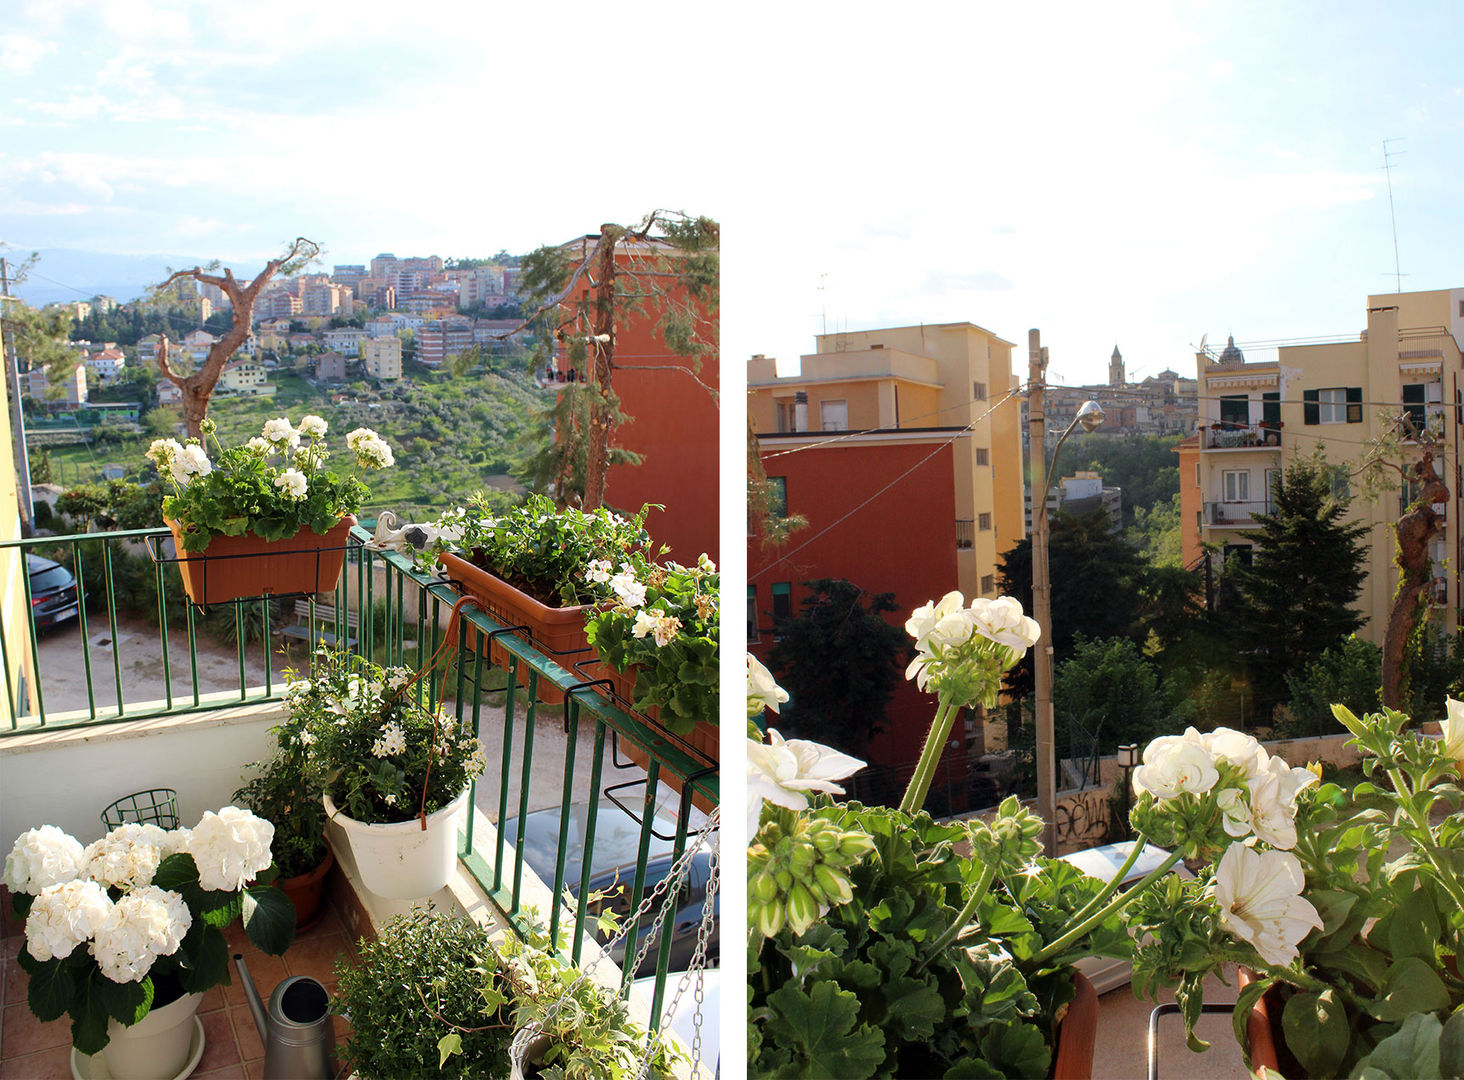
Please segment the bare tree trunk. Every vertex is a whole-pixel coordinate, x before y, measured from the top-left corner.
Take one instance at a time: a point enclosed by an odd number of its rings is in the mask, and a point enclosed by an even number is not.
[[[593,356],[594,373],[592,383],[594,390],[590,403],[589,436],[583,509],[590,510],[603,506],[607,480],[609,442],[618,410],[612,391],[612,382],[615,341],[615,258],[616,244],[623,231],[618,225],[603,224],[601,230],[595,316],[590,344]]]
[[[1394,527],[1398,549],[1394,560],[1400,571],[1400,582],[1392,604],[1383,645],[1382,670],[1382,705],[1393,708],[1402,706],[1402,676],[1408,640],[1417,624],[1420,597],[1431,582],[1431,562],[1429,550],[1432,539],[1444,531],[1444,519],[1432,509],[1432,504],[1449,498],[1449,490],[1432,466],[1432,452],[1426,452],[1411,470],[1415,480],[1421,484],[1423,493],[1413,509],[1402,515]]]

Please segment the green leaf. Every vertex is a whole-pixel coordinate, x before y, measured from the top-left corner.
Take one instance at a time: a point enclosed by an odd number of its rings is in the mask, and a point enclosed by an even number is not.
[[[1413,1013],[1437,1011],[1449,1005],[1449,994],[1440,977],[1429,963],[1417,957],[1406,957],[1397,961],[1389,967],[1382,1000],[1364,1004],[1378,1020],[1401,1022]]]
[[[1376,993],[1383,988],[1387,975],[1387,958],[1381,953],[1359,942],[1355,942],[1345,948],[1335,951],[1315,954],[1313,962],[1323,968],[1339,971],[1351,977]]]
[[[103,1003],[103,992],[100,984],[109,981],[94,968],[82,988],[82,993],[73,1000],[70,1010],[72,1021],[71,1029],[73,1046],[82,1053],[90,1055],[100,1053],[110,1041],[107,1031],[108,1012]]]
[[[803,1076],[860,1080],[873,1076],[885,1057],[883,1034],[867,1024],[856,1026],[860,1002],[853,993],[842,990],[834,983],[820,982],[807,991],[795,983],[787,983],[768,996],[768,1002],[775,1012],[767,1027],[780,1041],[794,1049],[796,1058],[804,1063]]]
[[[1439,1045],[1439,1059],[1438,1063],[1440,1075],[1452,1077],[1464,1076],[1464,1012],[1456,1011],[1443,1025]]]
[[[1287,1045],[1311,1076],[1332,1076],[1345,1057],[1352,1038],[1344,1011],[1332,988],[1321,993],[1299,992],[1289,998],[1283,1009],[1282,1024]]]
[[[1397,906],[1388,933],[1390,951],[1394,957],[1418,957],[1432,961],[1440,934],[1439,918],[1429,890],[1420,886],[1407,894]]]
[[[40,1021],[49,1022],[58,1019],[67,1012],[76,993],[76,981],[71,969],[62,959],[54,959],[42,962],[30,961],[36,965],[30,973],[27,998],[30,1009]]]
[[[191,909],[210,925],[222,930],[228,926],[241,914],[242,908],[241,894],[233,891],[207,891],[194,887],[187,887],[184,892],[185,899]]]
[[[199,873],[193,857],[187,853],[177,853],[167,857],[160,862],[151,883],[159,888],[182,893],[186,887],[198,887]]]
[[[221,930],[202,922],[193,925],[202,929],[190,951],[181,960],[182,966],[179,972],[180,980],[185,990],[191,993],[203,993],[214,986],[229,983],[229,948]],[[192,933],[183,939],[185,948]]]
[[[982,1038],[981,1050],[988,1063],[1005,1075],[1017,1077],[1046,1077],[1051,1059],[1051,1052],[1040,1029],[1031,1023],[993,1024]]]
[[[35,897],[27,893],[13,892],[11,898],[13,912],[18,919],[23,920],[27,917]]]
[[[293,941],[296,928],[296,918],[294,906],[280,890],[269,886],[257,886],[246,890],[243,895],[243,926],[251,941],[264,952],[273,955],[283,954]]]
[[[103,978],[97,984],[99,998],[107,1014],[126,1027],[138,1022],[150,1011],[154,996],[154,986],[151,977],[145,977],[142,981],[119,983]]]
[[[1235,1007],[1232,1013],[1232,1022],[1235,1038],[1242,1051],[1246,1066],[1251,1068],[1251,1050],[1249,1042],[1248,1021],[1255,1007],[1265,993],[1276,981],[1271,978],[1261,978],[1248,984],[1239,990]]]
[[[456,1032],[451,1032],[440,1039],[437,1044],[439,1052],[439,1072],[443,1069],[449,1057],[462,1052],[462,1042],[460,1034]]]
[[[1440,1040],[1443,1025],[1430,1013],[1415,1013],[1408,1016],[1399,1030],[1381,1041],[1372,1052],[1358,1063],[1353,1075],[1369,1070],[1375,1070],[1397,1080],[1440,1076]]]

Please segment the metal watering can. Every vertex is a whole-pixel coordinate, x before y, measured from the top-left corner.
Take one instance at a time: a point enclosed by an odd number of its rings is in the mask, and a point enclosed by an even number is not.
[[[333,1076],[334,1033],[329,1007],[329,995],[320,982],[308,976],[293,976],[279,983],[271,996],[267,1014],[241,954],[235,954],[234,959],[244,991],[265,1049],[264,1080],[330,1080]]]

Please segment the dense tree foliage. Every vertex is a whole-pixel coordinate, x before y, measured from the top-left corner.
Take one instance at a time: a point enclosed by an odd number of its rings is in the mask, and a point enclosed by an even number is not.
[[[1303,667],[1285,674],[1290,699],[1277,724],[1277,733],[1285,737],[1302,737],[1334,735],[1344,730],[1331,711],[1332,703],[1342,703],[1358,715],[1378,710],[1379,704],[1381,650],[1377,645],[1355,636],[1350,637],[1326,650]]]
[[[1084,749],[1069,742],[1073,727],[1096,737],[1099,754],[1112,754],[1119,745],[1133,742],[1144,744],[1165,730],[1170,708],[1170,694],[1156,665],[1145,657],[1137,644],[1123,637],[1092,639],[1077,636],[1071,656],[1056,668],[1053,699],[1057,747],[1061,757]]]
[[[1277,479],[1272,494],[1274,512],[1255,516],[1261,528],[1245,535],[1254,543],[1249,567],[1235,559],[1226,572],[1235,574],[1240,601],[1226,617],[1233,639],[1249,666],[1258,706],[1264,711],[1286,699],[1285,673],[1304,667],[1361,627],[1364,617],[1352,607],[1365,580],[1365,525],[1345,522],[1346,504],[1333,495],[1332,469],[1318,458],[1296,458]]]
[[[778,727],[784,733],[818,741],[858,756],[863,755],[871,735],[880,728],[886,705],[902,675],[909,640],[903,629],[883,617],[898,610],[892,593],[871,594],[843,579],[821,579],[802,583],[808,591],[797,614],[777,627],[779,638],[769,655],[769,665],[791,697],[781,712]]]
[[[1091,434],[1073,435],[1063,453],[1063,475],[1082,470],[1099,472],[1106,486],[1117,486],[1123,490],[1123,511],[1125,526],[1134,524],[1136,510],[1142,508],[1147,510],[1166,503],[1179,492],[1178,461],[1175,449],[1180,439],[1176,436],[1117,436],[1100,432]]]

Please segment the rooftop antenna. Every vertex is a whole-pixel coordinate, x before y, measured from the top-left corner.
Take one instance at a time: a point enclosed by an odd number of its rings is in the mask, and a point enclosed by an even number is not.
[[[1389,148],[1390,142],[1405,141],[1406,137],[1396,137],[1391,139],[1385,138],[1383,142],[1384,158],[1384,166],[1387,182],[1389,197],[1390,213],[1395,260],[1395,291],[1401,294],[1401,273],[1399,260],[1396,221],[1396,217],[1391,179],[1391,158],[1405,152],[1392,152]]]
[[[825,286],[828,275],[826,272],[819,274],[819,284],[817,288],[820,293],[822,328],[822,334],[827,335],[827,320]]]

